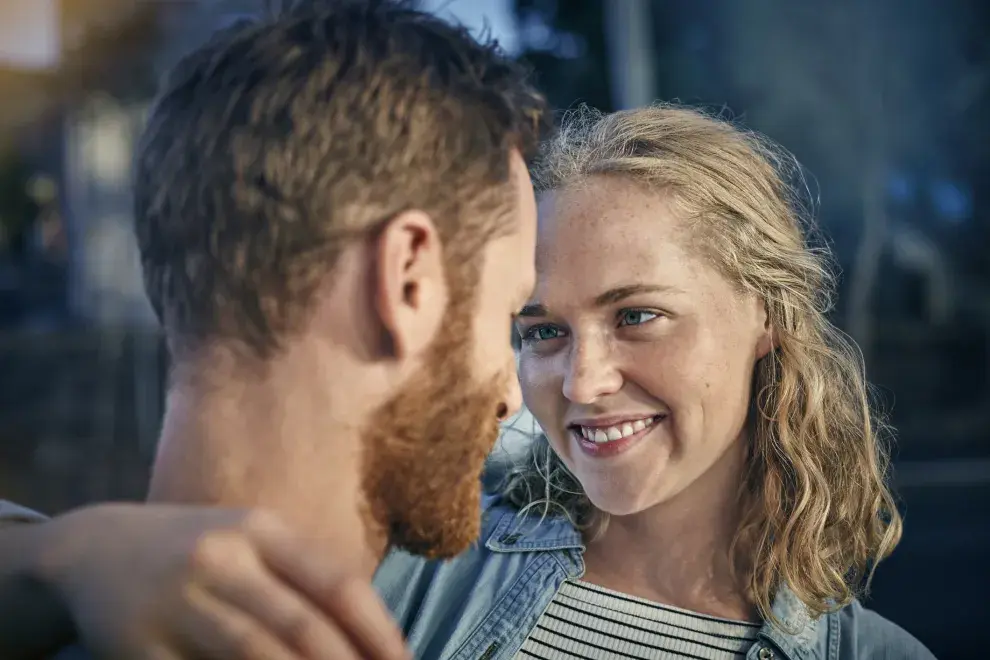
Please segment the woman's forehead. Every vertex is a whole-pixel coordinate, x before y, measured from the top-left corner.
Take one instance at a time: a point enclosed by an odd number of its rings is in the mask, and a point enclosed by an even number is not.
[[[581,188],[560,190],[541,198],[536,264],[538,273],[574,268],[576,264],[597,271],[604,269],[626,271],[624,279],[631,275],[651,273],[659,264],[684,260],[681,223],[661,198],[640,194],[635,198],[618,194],[616,190]]]
[[[683,224],[670,201],[669,194],[648,189],[643,185],[620,176],[586,178],[578,184],[543,193],[539,198],[538,213],[540,234],[547,239],[560,233],[578,236],[621,232],[634,238],[669,234]]]
[[[723,277],[687,238],[688,225],[676,215],[674,208],[659,195],[651,195],[640,186],[624,186],[620,179],[617,184],[609,180],[599,187],[589,185],[557,191],[540,199],[540,223],[536,254],[537,284],[534,299],[551,306],[572,306],[593,300],[603,292],[635,284],[704,298],[723,293],[727,288]]]

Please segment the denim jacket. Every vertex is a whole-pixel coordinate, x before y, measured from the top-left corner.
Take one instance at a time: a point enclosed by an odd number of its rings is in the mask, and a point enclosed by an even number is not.
[[[580,579],[585,572],[581,534],[563,517],[524,518],[494,497],[486,497],[482,533],[477,545],[451,561],[428,561],[397,550],[390,553],[375,574],[375,585],[399,623],[415,656],[423,660],[512,660],[563,581]],[[814,620],[793,593],[784,586],[777,595],[773,608],[783,627],[769,621],[763,625],[758,640],[746,655],[746,660],[811,660],[912,659],[931,660],[935,658],[921,643],[899,627],[856,602]]]
[[[580,534],[564,518],[523,518],[493,497],[486,497],[480,544],[448,562],[430,561],[397,551],[390,552],[375,574],[375,585],[406,635],[409,646],[420,660],[511,660],[564,580],[578,579],[584,574],[583,545]],[[772,608],[787,630],[768,622],[762,627],[760,638],[746,656],[747,660],[935,660],[932,654],[907,632],[856,602],[814,621],[790,590],[782,588]],[[0,499],[0,523],[43,521],[46,517]],[[58,654],[58,660],[81,660],[89,656],[76,645]]]

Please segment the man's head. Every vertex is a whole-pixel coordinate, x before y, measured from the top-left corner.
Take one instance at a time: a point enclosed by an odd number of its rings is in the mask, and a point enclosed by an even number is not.
[[[524,160],[535,151],[545,121],[544,104],[521,70],[498,50],[433,17],[392,2],[313,1],[268,20],[228,30],[178,64],[153,110],[139,150],[136,180],[136,227],[148,295],[164,326],[178,371],[212,369],[206,357],[219,352],[232,357],[240,377],[268,373],[288,359],[312,373],[279,383],[279,399],[326,401],[335,424],[359,420],[364,493],[374,520],[394,542],[427,554],[447,555],[461,550],[476,530],[480,462],[494,440],[496,417],[510,412],[518,398],[508,337],[510,316],[526,300],[534,275],[535,208]],[[283,466],[327,458],[309,439],[270,438],[273,461]],[[311,433],[328,438],[340,428],[318,428]]]

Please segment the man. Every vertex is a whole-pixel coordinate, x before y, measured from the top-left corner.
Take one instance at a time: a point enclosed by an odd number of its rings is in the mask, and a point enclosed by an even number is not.
[[[74,625],[89,651],[104,657],[392,657],[403,652],[367,582],[388,547],[393,545],[431,557],[450,557],[473,543],[479,530],[480,472],[503,420],[519,403],[508,336],[510,318],[529,295],[534,276],[535,204],[525,162],[537,147],[545,103],[501,52],[426,14],[389,2],[313,2],[266,21],[230,28],[176,66],[151,113],[136,164],[136,227],[147,293],[164,326],[173,361],[164,422],[150,490],[151,507],[96,507],[47,523],[8,528],[0,555],[0,639],[14,652],[37,652],[37,642],[65,639]],[[113,565],[146,584],[140,599],[109,572]],[[230,507],[226,510],[167,506],[163,503]]]

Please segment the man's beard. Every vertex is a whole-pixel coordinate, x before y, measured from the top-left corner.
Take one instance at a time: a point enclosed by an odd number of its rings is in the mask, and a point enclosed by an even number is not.
[[[388,544],[428,558],[449,558],[467,549],[478,537],[480,530],[481,470],[499,435],[498,413],[509,374],[502,374],[486,383],[478,383],[472,368],[471,306],[462,300],[449,308],[436,340],[429,349],[422,369],[371,417],[364,442],[363,487],[369,504],[372,530],[386,534]]]

